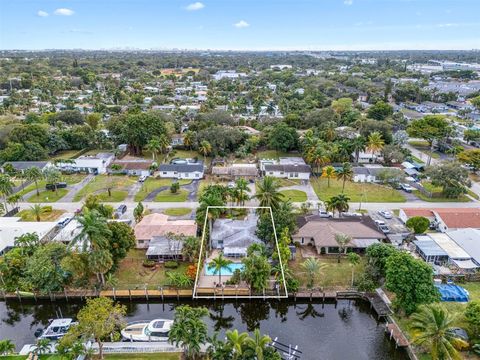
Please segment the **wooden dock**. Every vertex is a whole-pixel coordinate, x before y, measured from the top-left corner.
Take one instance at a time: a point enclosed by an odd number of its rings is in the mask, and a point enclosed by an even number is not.
[[[366,299],[370,302],[372,308],[374,309],[378,316],[383,317],[388,316],[392,314],[392,311],[379,294],[375,292],[371,293],[367,293],[364,295]]]
[[[408,347],[409,345],[409,341],[408,341],[403,333],[395,323],[388,323],[386,327],[386,331],[389,333],[390,339],[393,339],[398,347]]]

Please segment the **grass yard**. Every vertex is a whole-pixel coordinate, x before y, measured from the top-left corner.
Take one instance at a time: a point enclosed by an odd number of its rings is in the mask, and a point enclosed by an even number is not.
[[[62,175],[60,181],[61,182],[65,182],[69,185],[77,184],[85,178],[85,174],[69,174],[67,175]],[[22,196],[23,196],[35,190],[36,190],[36,188],[35,183],[31,183],[22,190],[16,193],[18,194]],[[38,182],[38,187],[40,192],[45,191],[46,180],[42,180]]]
[[[123,354],[109,354],[105,355],[105,359],[112,360],[181,360],[181,353],[161,353],[142,353],[137,354],[133,353]]]
[[[432,197],[430,197],[418,190],[414,190],[413,193],[420,199],[424,201],[431,202],[468,202],[472,200],[464,194],[458,198],[447,198],[443,196],[442,192],[442,188],[440,187],[433,186],[430,182],[426,181],[422,181],[421,184],[428,192],[432,193]],[[472,197],[477,198],[477,195],[470,191]]]
[[[59,201],[62,198],[68,193],[68,189],[63,188],[61,189],[57,189],[57,191],[44,190],[39,193],[38,197],[36,193],[31,196],[27,199],[28,202],[33,203],[51,203]]]
[[[209,180],[208,178],[206,179],[200,180],[200,181],[197,193],[197,198],[199,198],[203,192],[205,188],[209,186],[210,185],[217,185],[215,184],[226,186],[228,185],[228,182],[224,181],[215,181],[215,180],[210,178]]]
[[[427,141],[423,140],[412,140],[408,141],[408,143],[415,148],[425,153],[427,157],[431,152],[431,154],[432,158],[437,159],[441,158],[440,157],[440,155],[438,153],[430,151],[430,147]]]
[[[167,190],[161,191],[161,192],[157,194],[154,200],[154,201],[159,202],[184,202],[187,200],[189,193],[188,191],[181,189],[176,193],[174,195],[169,189]]]
[[[192,209],[188,208],[168,208],[163,211],[163,213],[169,216],[184,216],[190,214],[192,211]]]
[[[74,196],[74,201],[78,201],[90,194],[98,194],[102,199],[102,201],[116,202],[124,200],[128,194],[129,187],[136,183],[137,179],[136,177],[130,177],[123,175],[98,175]],[[110,183],[111,185],[112,193],[112,197],[108,197],[107,189]]]
[[[377,184],[348,182],[345,185],[345,189],[344,193],[349,197],[351,202],[400,202],[406,202],[405,197],[399,192],[393,188]],[[324,201],[333,196],[339,195],[342,191],[343,182],[335,179],[330,179],[330,188],[327,184],[327,179],[321,178],[319,179],[312,179],[311,183],[316,193],[320,200]]]
[[[185,272],[189,264],[188,263],[180,262],[180,266],[176,269],[172,270],[167,270],[161,265],[156,268],[148,268],[143,266],[143,261],[146,259],[145,254],[146,250],[138,249],[130,250],[126,258],[122,260],[115,275],[118,281],[117,289],[129,289],[142,288],[146,284],[148,289],[156,289],[160,286],[167,285],[166,271],[173,271],[183,273]]]
[[[302,157],[301,153],[296,153],[284,152],[273,150],[265,150],[261,151],[258,151],[256,156],[260,159],[278,159],[281,157]]]
[[[287,200],[289,200],[293,202],[303,202],[307,201],[307,195],[305,192],[298,190],[284,190],[279,193]]]
[[[53,354],[49,355],[45,354],[46,355],[40,355],[38,356],[39,360],[64,360],[65,358],[60,355]],[[25,355],[8,355],[6,356],[0,356],[0,359],[9,360],[25,360],[29,357]],[[173,359],[178,359],[176,358],[170,358]]]
[[[54,208],[51,212],[47,212],[43,213],[40,217],[40,221],[44,221],[46,222],[53,221],[57,220],[60,216],[66,212],[65,210],[55,209]],[[36,221],[36,219],[34,215],[32,215],[31,211],[27,209],[25,209],[20,211],[17,215],[17,216],[21,217],[22,221]]]
[[[63,150],[65,151],[60,151],[55,154],[51,159],[53,160],[60,159],[70,159],[75,155],[81,151],[82,150]]]
[[[297,179],[292,179],[280,178],[282,179],[277,179],[278,185],[281,187],[287,187],[292,186],[301,185],[301,181]]]
[[[322,270],[321,274],[317,276],[314,283],[314,287],[337,288],[347,288],[351,286],[352,274],[352,268],[347,259],[343,256],[339,265],[336,256],[332,255],[332,257],[328,256],[322,257],[320,259],[321,263],[327,264],[326,268]],[[297,251],[297,255],[295,260],[289,262],[289,266],[295,277],[299,280],[301,288],[306,288],[308,279],[304,269],[303,270],[302,263],[306,260],[302,258],[300,251]],[[360,263],[354,267],[354,277],[357,278],[363,273],[365,264],[364,258],[362,256]]]
[[[149,177],[142,185],[141,189],[136,193],[134,199],[136,202],[143,201],[147,196],[151,192],[158,188],[166,186],[170,187],[174,180],[170,179],[155,178]],[[177,182],[181,185],[185,185],[191,182],[190,180],[178,180]]]

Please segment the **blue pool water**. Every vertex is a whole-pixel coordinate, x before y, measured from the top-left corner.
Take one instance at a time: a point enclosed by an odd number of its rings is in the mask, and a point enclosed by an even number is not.
[[[467,290],[460,286],[451,284],[440,284],[436,285],[441,295],[441,301],[448,301],[465,302],[469,302],[469,294]]]
[[[238,270],[242,271],[244,267],[244,264],[238,263],[233,263],[221,269],[221,275],[229,276],[233,275],[234,271],[238,269]],[[210,269],[208,267],[208,262],[205,266],[205,275],[218,275],[218,273],[215,274],[215,270],[214,268]]]

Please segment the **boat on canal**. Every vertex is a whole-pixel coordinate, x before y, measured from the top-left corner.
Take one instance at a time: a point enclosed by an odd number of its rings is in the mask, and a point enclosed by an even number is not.
[[[71,318],[60,318],[56,319],[50,320],[50,322],[46,329],[40,330],[36,334],[39,339],[57,340],[63,337],[68,331],[72,326],[76,324]]]
[[[145,342],[152,341],[156,342],[161,341],[168,341],[168,335],[172,325],[173,325],[173,320],[163,319],[155,319],[151,321],[139,321],[130,323],[121,331],[122,339],[129,341],[143,341]]]

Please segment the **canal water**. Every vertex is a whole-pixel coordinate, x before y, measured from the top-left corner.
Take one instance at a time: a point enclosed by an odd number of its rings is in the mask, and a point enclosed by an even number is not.
[[[163,318],[173,319],[175,307],[182,304],[198,306],[203,305],[209,309],[210,315],[206,320],[212,333],[217,330],[222,335],[227,329],[236,329],[250,332],[259,327],[263,333],[268,334],[273,338],[278,337],[278,342],[295,345],[303,352],[301,360],[380,360],[387,359],[404,360],[409,358],[403,350],[396,350],[394,345],[385,335],[383,324],[379,322],[367,303],[360,301],[340,300],[336,303],[269,301],[252,300],[239,302],[197,302],[185,301],[164,303],[158,302],[124,302],[128,310],[127,321]],[[80,302],[27,302],[9,301],[0,303],[0,339],[12,339],[19,350],[25,343],[35,343],[34,333],[36,329],[45,327],[50,319],[58,317],[73,317],[84,304]]]

